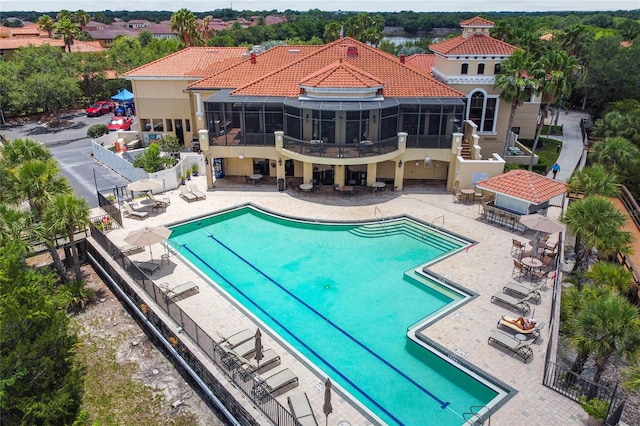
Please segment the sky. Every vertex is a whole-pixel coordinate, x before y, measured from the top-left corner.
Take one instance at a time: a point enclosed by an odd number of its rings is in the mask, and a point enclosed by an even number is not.
[[[96,1],[87,0],[1,0],[0,13],[4,11],[22,11],[55,12],[64,9],[74,12],[81,9],[88,12],[101,11],[107,9],[113,11],[125,10],[138,11],[144,10],[159,11],[163,10],[174,11],[185,8],[193,12],[208,11],[230,7],[235,10],[272,10],[283,11],[288,9],[304,11],[315,8],[327,11],[343,10],[347,11],[388,12],[411,10],[417,12],[448,12],[457,11],[466,12],[519,11],[603,11],[640,9],[640,0],[503,0],[443,0],[438,2],[409,0],[382,1],[378,0],[353,0],[349,2],[342,0],[325,0],[320,3],[289,0],[231,0],[225,1],[187,0],[123,0]]]

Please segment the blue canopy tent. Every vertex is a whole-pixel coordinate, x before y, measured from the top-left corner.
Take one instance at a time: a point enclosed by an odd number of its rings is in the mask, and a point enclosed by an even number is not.
[[[125,102],[130,101],[134,99],[134,96],[132,92],[131,92],[126,89],[122,89],[120,92],[110,98],[113,100],[119,102]]]

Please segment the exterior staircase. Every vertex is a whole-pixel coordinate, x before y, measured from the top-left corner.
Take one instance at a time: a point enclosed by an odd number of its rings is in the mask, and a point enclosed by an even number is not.
[[[461,154],[462,158],[466,160],[470,160],[472,159],[471,152],[471,148],[469,142],[465,139],[463,138],[461,145],[462,149]]]

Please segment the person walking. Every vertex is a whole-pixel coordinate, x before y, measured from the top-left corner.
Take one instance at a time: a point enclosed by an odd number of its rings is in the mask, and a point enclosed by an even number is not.
[[[557,176],[558,171],[560,171],[560,167],[558,163],[557,162],[553,164],[552,169],[553,179],[556,179],[556,174]]]

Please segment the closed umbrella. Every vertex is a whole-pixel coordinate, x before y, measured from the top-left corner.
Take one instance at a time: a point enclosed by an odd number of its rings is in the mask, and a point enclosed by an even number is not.
[[[148,178],[144,178],[130,183],[126,187],[128,191],[137,192],[142,192],[151,191],[162,186],[164,182],[154,179]]]
[[[264,358],[262,345],[261,340],[261,332],[259,328],[258,328],[255,334],[255,355],[254,357],[257,362],[257,372],[259,369],[259,362]]]
[[[547,233],[564,232],[566,229],[566,225],[554,218],[538,214],[531,214],[520,217],[520,222],[528,228],[533,230]]]
[[[157,226],[155,227],[147,227],[130,232],[124,239],[125,242],[132,245],[143,246],[149,246],[151,257],[151,261],[153,258],[151,247],[154,244],[160,243],[166,240],[170,235],[172,231],[164,226]]]
[[[324,398],[323,411],[326,417],[326,425],[328,425],[328,416],[332,413],[331,394],[331,386],[332,386],[329,378],[328,377],[325,383]]]

